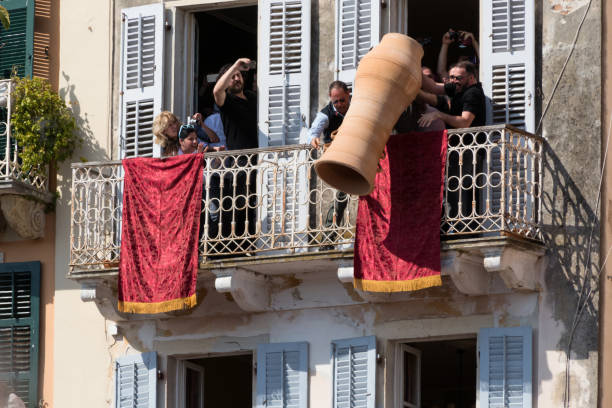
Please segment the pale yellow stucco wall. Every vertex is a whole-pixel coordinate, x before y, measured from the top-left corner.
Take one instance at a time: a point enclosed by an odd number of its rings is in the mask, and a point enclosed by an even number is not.
[[[83,303],[80,298],[80,286],[66,278],[69,260],[70,214],[70,163],[60,166],[58,177],[58,189],[61,195],[57,204],[55,307],[55,330],[54,395],[53,407],[106,407],[109,357],[104,339],[105,322],[93,303]],[[60,50],[59,91],[72,106],[84,140],[82,146],[73,156],[72,161],[87,160],[102,160],[108,157],[103,153],[109,150],[110,108],[109,97],[110,93],[109,70],[111,58],[110,40],[110,1],[62,0],[60,19]]]

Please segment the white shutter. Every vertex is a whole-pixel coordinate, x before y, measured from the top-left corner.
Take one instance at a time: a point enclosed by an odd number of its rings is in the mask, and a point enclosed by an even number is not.
[[[163,3],[156,3],[151,5],[122,9],[121,99],[120,133],[121,147],[121,157],[147,156],[145,157],[159,156],[159,145],[154,145],[153,141],[152,128],[153,119],[161,110],[162,93],[163,55]]]
[[[333,392],[334,408],[351,408],[358,407],[375,408],[376,351],[376,340],[374,336],[355,338],[332,341],[333,369]]]
[[[116,386],[115,395],[115,408],[156,408],[157,361],[155,351],[141,354],[125,356],[117,358],[115,365],[115,382]]]
[[[299,144],[302,128],[308,127],[307,119],[309,112],[310,90],[310,0],[263,0],[259,8],[260,15],[259,30],[259,56],[258,85],[260,97],[259,102],[259,147]]]
[[[272,407],[281,407],[304,408],[308,407],[308,343],[304,342],[284,343],[262,344],[258,346],[257,355],[257,397],[256,404],[257,408]]]
[[[478,336],[479,364],[480,373],[479,378],[480,385],[479,392],[480,408],[531,408],[532,404],[532,331],[530,327],[518,327],[514,328],[493,328],[481,329]]]
[[[487,107],[487,120],[488,124],[507,123],[533,132],[535,128],[535,112],[534,108],[535,78],[534,43],[535,39],[534,10],[534,2],[530,0],[480,0],[481,14],[480,34],[481,44],[481,77],[485,94],[491,100]]]
[[[259,64],[258,77],[259,99],[259,147],[300,144],[300,137],[308,126],[308,118],[310,107],[310,24],[311,0],[263,0],[259,8],[260,15],[259,32]],[[264,232],[274,231],[275,234],[281,234],[280,241],[287,239],[295,231],[305,230],[308,209],[307,202],[307,180],[305,166],[295,166],[296,160],[304,162],[306,158],[306,150],[298,156],[290,152],[283,156],[280,152],[275,161],[279,167],[261,167],[263,183],[262,187],[263,209],[261,215]]]
[[[352,84],[354,79],[358,63],[372,47],[378,44],[380,40],[380,2],[376,0],[336,0],[335,54],[336,78],[348,84]]]

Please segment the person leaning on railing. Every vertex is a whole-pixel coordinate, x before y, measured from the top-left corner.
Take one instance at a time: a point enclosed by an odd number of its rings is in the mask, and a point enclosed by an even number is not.
[[[333,81],[329,87],[329,95],[330,101],[316,116],[309,131],[309,137],[308,141],[312,147],[317,148],[322,144],[326,146],[332,143],[333,134],[341,125],[350,105],[351,96],[347,85],[341,81]],[[342,222],[348,201],[348,196],[343,192],[338,190],[335,195],[334,204],[328,210],[324,224],[326,228],[330,228],[334,223],[334,214],[336,214],[336,226],[339,226]],[[327,236],[333,245],[337,235],[334,233]],[[331,246],[325,246],[321,249],[331,249]]]
[[[449,72],[449,81],[445,83],[437,83],[423,74],[422,79],[422,89],[419,93],[419,98],[428,104],[436,108],[436,111],[423,114],[419,120],[419,125],[423,127],[429,126],[436,119],[444,120],[448,128],[465,128],[473,126],[485,126],[486,119],[485,96],[481,84],[477,79],[475,66],[471,62],[463,61],[453,65]],[[445,93],[450,99],[450,106],[443,96]]]

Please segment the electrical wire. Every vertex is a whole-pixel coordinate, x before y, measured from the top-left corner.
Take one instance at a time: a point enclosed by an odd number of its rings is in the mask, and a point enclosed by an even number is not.
[[[541,127],[543,121],[549,108],[558,86],[576,46],[580,31],[585,21],[591,6],[592,0],[590,0],[586,7],[586,10],[580,22],[573,40],[572,45],[565,61],[554,85],[552,90],[551,95],[540,118],[538,125],[535,131],[536,136]]]

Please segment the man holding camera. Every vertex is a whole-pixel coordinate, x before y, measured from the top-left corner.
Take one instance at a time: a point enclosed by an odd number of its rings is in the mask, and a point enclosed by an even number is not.
[[[458,48],[467,52],[462,52],[458,59],[458,62],[465,61],[469,61],[476,64],[479,56],[479,46],[475,37],[472,33],[465,31],[457,31],[450,29],[443,35],[441,48],[439,54],[437,68],[437,73],[444,82],[448,82],[448,77],[447,64],[449,48],[453,43],[457,44]],[[473,55],[466,51],[471,47],[473,50]]]

